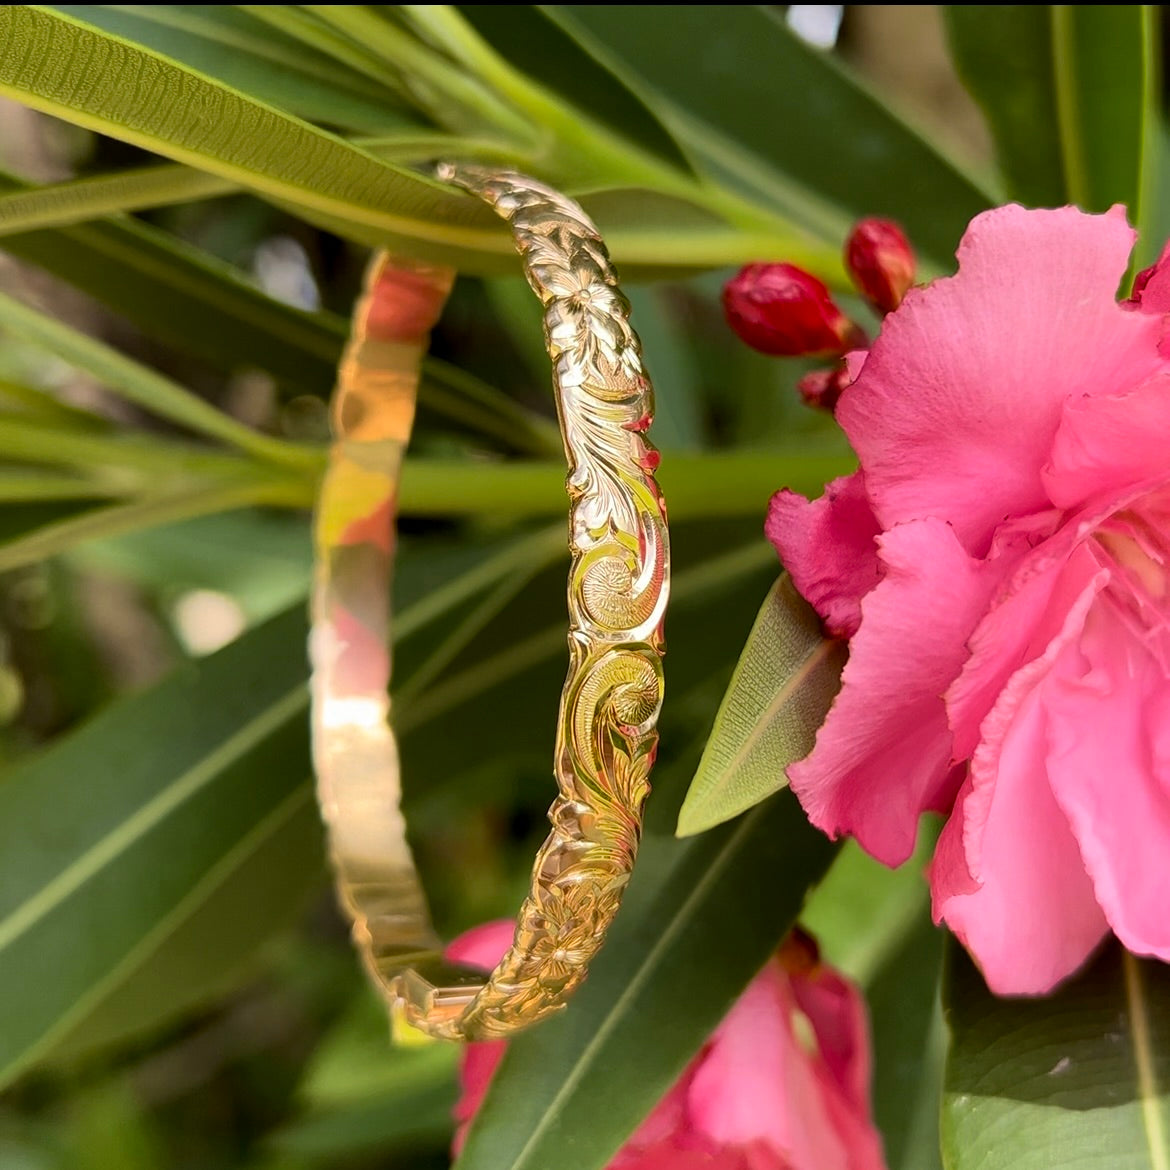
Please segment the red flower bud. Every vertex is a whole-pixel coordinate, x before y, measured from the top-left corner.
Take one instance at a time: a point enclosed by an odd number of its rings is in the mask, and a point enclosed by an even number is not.
[[[898,225],[886,219],[870,218],[858,222],[846,241],[845,252],[846,267],[859,290],[882,313],[891,312],[899,306],[906,292],[913,284],[916,272],[916,259],[908,240]]]
[[[849,375],[843,364],[830,369],[820,369],[809,372],[798,380],[796,388],[806,405],[833,413],[842,392],[849,384]]]
[[[865,342],[864,335],[837,307],[824,284],[811,275],[788,263],[759,263],[746,266],[724,287],[722,301],[728,322],[739,338],[755,349],[771,355],[794,356],[821,353],[840,354]]]
[[[1141,305],[1144,291],[1150,280],[1165,266],[1161,257],[1158,262],[1138,272],[1134,279],[1131,295],[1127,300],[1121,303],[1126,307],[1137,307]]]

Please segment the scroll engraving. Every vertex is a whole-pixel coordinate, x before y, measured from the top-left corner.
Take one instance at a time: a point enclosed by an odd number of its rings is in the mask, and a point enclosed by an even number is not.
[[[544,323],[568,465],[570,575],[568,585],[569,663],[556,732],[554,763],[558,792],[549,813],[551,832],[535,859],[531,892],[520,909],[513,945],[487,980],[441,963],[401,832],[396,756],[387,780],[399,835],[392,865],[352,865],[338,848],[338,825],[347,819],[338,795],[349,782],[329,750],[340,730],[315,716],[321,801],[333,800],[334,856],[344,900],[354,918],[355,937],[376,983],[412,1024],[438,1037],[477,1039],[507,1035],[556,1011],[580,983],[616,912],[638,849],[642,811],[657,746],[656,722],[662,700],[663,617],[669,589],[669,547],[665,510],[654,475],[659,457],[645,436],[653,413],[652,393],[628,310],[597,229],[574,202],[522,175],[442,163],[438,176],[485,199],[510,223],[529,282],[544,306]],[[338,445],[353,437],[341,406],[336,417]],[[321,658],[314,650],[316,708]],[[319,603],[330,582],[322,580],[317,591]],[[392,492],[384,520],[392,523]],[[320,533],[327,504],[317,518]]]

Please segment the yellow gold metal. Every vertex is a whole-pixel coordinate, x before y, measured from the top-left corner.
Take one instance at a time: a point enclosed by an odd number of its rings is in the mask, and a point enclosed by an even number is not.
[[[570,576],[568,581],[569,665],[556,731],[554,768],[559,792],[548,814],[553,829],[535,859],[531,891],[519,913],[513,945],[490,976],[444,963],[405,838],[396,745],[387,723],[389,674],[387,601],[398,474],[412,422],[419,363],[453,277],[449,270],[378,256],[372,265],[339,375],[333,410],[334,440],[316,521],[317,568],[312,632],[314,757],[341,900],[352,917],[355,940],[373,980],[390,1005],[415,1027],[441,1038],[481,1039],[508,1035],[560,1009],[584,977],[617,909],[637,852],[662,693],[662,624],[670,582],[665,508],[653,474],[659,457],[645,437],[653,412],[652,391],[608,255],[595,227],[575,203],[524,175],[441,163],[438,176],[487,200],[511,225],[529,282],[541,301],[568,466]]]

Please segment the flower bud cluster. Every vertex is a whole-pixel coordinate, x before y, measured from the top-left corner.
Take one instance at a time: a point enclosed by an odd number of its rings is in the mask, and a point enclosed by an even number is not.
[[[727,321],[740,339],[756,350],[774,356],[825,356],[838,359],[833,367],[815,370],[800,379],[798,389],[806,404],[831,411],[850,380],[841,357],[851,350],[867,348],[865,332],[841,310],[822,281],[789,263],[756,263],[745,266],[723,289],[723,305]],[[844,251],[845,266],[856,287],[880,316],[896,309],[915,280],[916,264],[914,253],[904,233],[894,222],[877,217],[860,220],[847,238]]]

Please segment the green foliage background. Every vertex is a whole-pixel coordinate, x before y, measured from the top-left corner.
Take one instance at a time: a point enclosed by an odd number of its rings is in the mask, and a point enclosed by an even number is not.
[[[0,9],[0,127],[0,274],[0,759],[0,1165],[7,1170],[301,1169],[447,1166],[455,1053],[445,1046],[393,1049],[331,904],[309,779],[304,658],[309,518],[325,440],[324,407],[367,248],[378,245],[456,263],[464,274],[434,344],[401,497],[405,538],[396,587],[396,707],[416,846],[446,935],[515,910],[549,796],[547,761],[563,662],[563,475],[535,306],[519,278],[507,233],[483,207],[426,177],[430,160],[454,156],[524,169],[578,196],[600,225],[623,275],[659,394],[656,428],[676,558],[662,746],[644,852],[612,940],[571,1011],[514,1043],[460,1162],[462,1170],[599,1170],[670,1084],[797,916],[870,995],[875,1043],[875,1108],[892,1170],[1067,1164],[1167,1170],[1170,990],[1164,969],[1113,952],[1052,1001],[999,1005],[931,927],[919,857],[894,874],[811,830],[783,784],[783,767],[806,750],[811,717],[784,689],[806,662],[828,660],[799,606],[779,613],[775,558],[759,532],[768,494],[784,484],[812,494],[854,464],[832,421],[802,410],[791,388],[804,367],[748,353],[723,327],[717,293],[731,268],[750,259],[794,260],[823,277],[865,318],[844,287],[839,248],[852,220],[871,213],[898,218],[919,248],[924,278],[946,272],[970,216],[1008,198],[1100,210],[1122,200],[1142,233],[1139,261],[1155,256],[1169,225],[1158,9],[1139,6],[951,6],[944,11],[949,56],[984,120],[989,151],[946,131],[921,95],[881,87],[871,50],[880,7],[847,8],[837,50],[816,50],[791,32],[782,6],[5,6]],[[180,615],[199,590],[240,627],[220,650],[196,651]],[[916,9],[923,30],[900,49],[910,72],[951,67],[929,57],[932,8]],[[724,713],[754,695],[750,731]],[[819,666],[819,710],[832,694],[833,671]],[[772,628],[794,637],[777,657]]]

